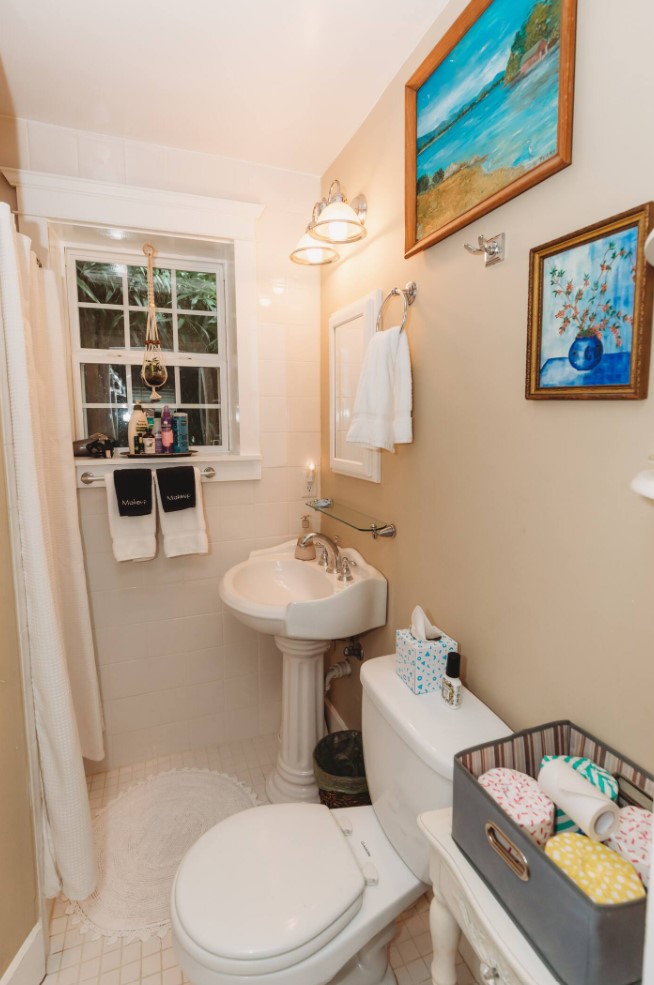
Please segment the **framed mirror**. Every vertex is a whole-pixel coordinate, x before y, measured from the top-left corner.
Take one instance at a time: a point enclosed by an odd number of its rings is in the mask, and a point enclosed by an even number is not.
[[[377,315],[382,301],[382,291],[378,289],[332,314],[329,320],[330,465],[334,472],[379,483],[381,479],[381,452],[377,449],[370,449],[345,441],[349,429],[364,355],[369,341],[375,331]]]

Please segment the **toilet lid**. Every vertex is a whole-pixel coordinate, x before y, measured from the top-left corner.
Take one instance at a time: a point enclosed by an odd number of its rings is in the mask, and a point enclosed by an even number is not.
[[[326,806],[310,804],[279,804],[253,808],[228,817],[203,835],[184,857],[177,873],[173,903],[178,921],[195,945],[219,959],[248,963],[289,955],[287,965],[310,955],[336,936],[361,906],[365,881],[343,833]]]

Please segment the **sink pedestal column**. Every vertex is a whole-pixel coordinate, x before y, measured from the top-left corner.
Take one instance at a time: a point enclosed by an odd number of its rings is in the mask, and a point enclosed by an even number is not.
[[[280,751],[274,769],[266,783],[268,797],[272,803],[295,802],[319,803],[319,794],[313,771],[313,750],[324,733],[324,713],[323,656],[331,644],[327,641],[307,641],[275,636],[275,642],[283,656],[282,685],[282,714]]]

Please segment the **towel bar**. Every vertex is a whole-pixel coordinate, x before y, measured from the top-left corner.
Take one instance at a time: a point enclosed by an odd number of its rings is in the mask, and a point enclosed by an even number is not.
[[[102,475],[95,475],[89,472],[83,472],[80,476],[80,480],[84,485],[89,485],[95,482],[104,482],[106,476]],[[207,466],[201,471],[200,475],[201,479],[213,479],[216,474],[215,468],[211,466]]]

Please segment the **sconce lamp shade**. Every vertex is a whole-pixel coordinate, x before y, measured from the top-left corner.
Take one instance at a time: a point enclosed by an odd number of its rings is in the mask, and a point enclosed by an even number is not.
[[[290,255],[290,258],[293,262],[304,265],[324,265],[334,262],[339,259],[339,254],[329,245],[317,242],[308,232],[305,232]]]
[[[336,200],[328,203],[322,210],[310,227],[310,235],[321,241],[332,243],[350,243],[362,239],[366,234],[366,229],[360,216],[351,205],[343,200]]]

